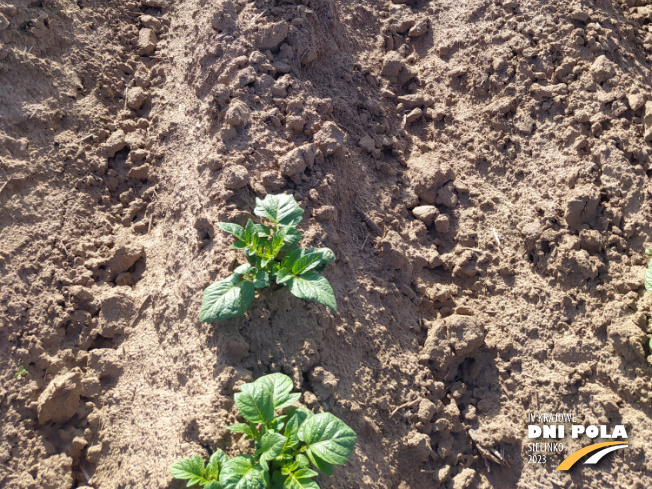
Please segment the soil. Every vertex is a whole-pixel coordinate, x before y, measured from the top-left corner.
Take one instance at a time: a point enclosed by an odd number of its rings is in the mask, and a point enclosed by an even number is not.
[[[9,489],[132,488],[180,488],[167,469],[177,459],[222,448],[232,455],[247,450],[247,443],[223,427],[238,421],[232,395],[241,383],[271,372],[287,373],[312,411],[330,411],[354,428],[360,437],[350,462],[318,480],[322,488],[652,488],[651,362],[652,296],[644,291],[645,246],[652,244],[652,147],[652,3],[646,0],[277,0],[1,0],[0,13],[0,487]],[[246,316],[214,324],[199,323],[198,312],[204,287],[228,274],[242,257],[215,221],[246,222],[258,196],[290,192],[305,210],[303,246],[330,246],[339,259],[325,271],[338,299],[338,312],[292,297],[286,288],[261,292]],[[625,425],[630,445],[594,465],[555,471],[562,459],[591,440],[564,439],[564,452],[549,454],[546,464],[528,463],[527,413],[576,413],[578,425]],[[13,375],[22,364],[28,373],[19,379]]]

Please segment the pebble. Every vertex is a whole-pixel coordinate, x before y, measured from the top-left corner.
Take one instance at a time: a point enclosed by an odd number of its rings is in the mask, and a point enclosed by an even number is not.
[[[434,220],[439,214],[437,207],[430,205],[422,205],[424,206],[419,206],[412,209],[412,213],[414,217],[418,219],[428,226],[432,224]]]
[[[248,105],[244,102],[238,99],[235,99],[231,101],[225,115],[225,122],[236,128],[243,127],[250,121],[251,111]]]
[[[149,28],[144,28],[139,31],[139,35],[137,43],[137,51],[139,55],[147,55],[151,54],[155,51],[157,44],[157,38],[156,34],[154,30]]]

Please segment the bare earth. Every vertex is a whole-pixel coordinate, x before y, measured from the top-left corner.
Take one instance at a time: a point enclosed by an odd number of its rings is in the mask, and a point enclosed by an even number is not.
[[[0,12],[0,487],[9,489],[132,488],[178,488],[167,467],[180,458],[221,448],[234,455],[248,445],[223,427],[237,421],[232,395],[241,383],[278,370],[290,375],[308,408],[333,412],[355,429],[360,438],[350,462],[318,481],[322,488],[420,489],[425,488],[652,488],[651,364],[652,296],[643,290],[644,248],[652,243],[651,170],[652,108],[652,71],[652,2],[645,0],[110,0],[2,0]],[[197,320],[203,288],[227,275],[241,257],[214,221],[246,222],[257,196],[290,192],[305,210],[303,245],[332,247],[339,259],[325,271],[338,299],[339,312],[292,297],[286,289],[261,293],[245,317],[211,325]],[[563,453],[549,454],[545,464],[528,463],[527,413],[575,413],[580,425],[625,425],[630,446],[593,465],[554,471],[568,454],[592,441],[565,439]],[[23,379],[13,376],[21,364],[28,372]]]

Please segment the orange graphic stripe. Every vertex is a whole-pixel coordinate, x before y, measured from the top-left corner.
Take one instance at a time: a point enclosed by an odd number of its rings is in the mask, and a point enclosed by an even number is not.
[[[593,444],[578,450],[574,452],[570,455],[558,466],[556,470],[568,470],[582,457],[598,450],[605,447],[617,445],[627,445],[628,442],[617,441],[619,442],[605,442]]]

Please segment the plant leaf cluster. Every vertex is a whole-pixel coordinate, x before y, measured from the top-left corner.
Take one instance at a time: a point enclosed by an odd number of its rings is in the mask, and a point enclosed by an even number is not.
[[[204,322],[213,322],[243,315],[254,299],[256,290],[264,288],[274,282],[288,287],[293,295],[302,299],[313,300],[336,311],[337,307],[332,287],[321,273],[327,265],[335,260],[335,254],[328,248],[301,248],[297,246],[302,237],[297,228],[302,219],[304,212],[291,195],[268,195],[262,200],[256,198],[255,214],[261,218],[261,223],[256,224],[250,218],[245,227],[232,223],[218,222],[217,226],[236,237],[236,241],[230,248],[242,249],[248,262],[236,268],[232,275],[211,285],[205,289],[200,312],[200,320]]]
[[[187,487],[198,484],[206,489],[320,489],[313,479],[319,474],[311,466],[327,475],[332,475],[334,466],[344,464],[349,459],[357,439],[355,432],[342,421],[330,413],[314,414],[306,408],[293,406],[300,398],[300,393],[291,393],[293,385],[289,377],[278,372],[260,378],[251,383],[242,385],[239,393],[235,394],[235,403],[245,422],[226,427],[231,431],[244,434],[246,439],[254,440],[254,455],[238,455],[229,460],[221,449],[212,454],[207,465],[199,455],[176,462],[169,469],[175,478],[188,480]]]

